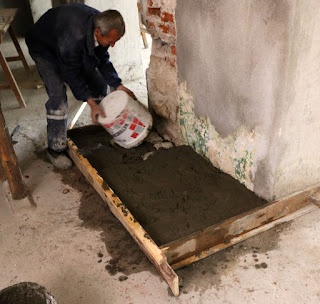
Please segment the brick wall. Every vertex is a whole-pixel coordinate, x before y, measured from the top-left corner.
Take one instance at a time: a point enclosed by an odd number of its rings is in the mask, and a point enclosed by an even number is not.
[[[147,71],[147,80],[149,99],[149,106],[152,112],[159,118],[154,121],[158,130],[163,136],[177,144],[180,144],[180,139],[178,119],[178,85],[177,66],[176,37],[175,12],[176,0],[142,0],[142,19],[153,39],[152,51],[150,61],[150,65]]]

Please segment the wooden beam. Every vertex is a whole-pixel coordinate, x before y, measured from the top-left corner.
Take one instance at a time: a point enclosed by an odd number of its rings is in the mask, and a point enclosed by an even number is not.
[[[7,62],[20,61],[20,57],[18,56],[11,56],[9,57],[5,57],[7,61]]]
[[[19,43],[17,39],[13,29],[11,25],[8,30],[10,36],[13,42],[18,53],[18,60],[21,60],[25,69],[28,73],[30,73],[30,69],[27,63],[21,48]]]
[[[11,86],[8,84],[0,84],[0,90],[9,89],[11,89]]]
[[[14,77],[11,71],[5,58],[0,49],[0,63],[9,81],[11,87],[21,107],[26,107],[26,104],[18,86]]]
[[[305,191],[297,193],[289,197],[272,202],[266,205],[253,210],[228,219],[218,224],[211,226],[180,239],[160,247],[166,255],[169,263],[173,269],[177,269],[187,265],[235,244],[284,222],[289,221],[304,214],[317,210],[317,207],[311,204],[310,196],[320,192],[320,186],[316,186]]]
[[[311,203],[312,203],[319,208],[320,208],[320,193],[316,193],[312,194],[309,198]]]
[[[16,14],[18,9],[16,8],[4,8],[0,9],[0,43],[2,43],[3,39],[4,36],[8,29]]]
[[[6,175],[1,163],[1,160],[0,163],[0,181],[2,182],[6,181]]]
[[[87,102],[83,102],[81,106],[77,112],[73,119],[68,127],[68,130],[71,130],[74,126],[77,121],[84,110],[87,104]]]
[[[156,268],[163,277],[171,289],[174,295],[179,296],[179,290],[178,277],[176,274],[167,262],[167,258],[161,250],[138,222],[127,208],[108,185],[98,173],[91,165],[87,159],[82,156],[77,147],[69,138],[68,141],[68,153],[78,168],[107,204],[111,211],[127,230],[128,231]]]
[[[23,180],[17,157],[14,150],[12,145],[10,136],[7,128],[5,123],[0,104],[0,148],[1,164],[10,188],[13,199],[20,199],[24,198],[28,195],[28,191],[26,186]]]
[[[19,88],[26,89],[30,89],[35,88],[39,89],[39,88],[44,86],[44,83],[40,80],[36,80],[32,81],[33,80],[29,81],[22,81],[17,82],[17,86],[18,84]],[[0,84],[0,90],[9,89],[11,89],[11,86],[9,84],[1,83]]]

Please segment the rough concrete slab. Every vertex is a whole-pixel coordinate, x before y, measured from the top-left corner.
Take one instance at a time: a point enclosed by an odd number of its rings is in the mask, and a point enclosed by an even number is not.
[[[82,155],[88,159],[90,163],[111,188],[156,243],[160,246],[187,236],[195,232],[237,215],[254,209],[267,203],[230,176],[213,167],[211,163],[199,155],[189,146],[173,147],[173,143],[167,142],[162,144],[172,144],[168,147],[161,147],[145,142],[132,149],[125,149],[117,145],[112,146],[107,132],[100,126],[90,126],[69,131],[69,137],[74,141]],[[150,152],[155,152],[144,161],[143,156]]]

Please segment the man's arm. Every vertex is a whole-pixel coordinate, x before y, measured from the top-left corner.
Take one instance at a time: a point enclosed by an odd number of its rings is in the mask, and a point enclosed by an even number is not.
[[[103,111],[102,110],[91,97],[87,101],[91,109],[91,113],[92,123],[94,124],[98,124],[98,119],[97,121],[98,115],[100,115],[104,118],[106,117]]]
[[[126,87],[122,85],[121,84],[118,88],[117,86],[117,90],[122,90],[124,91],[130,96],[134,99],[137,99],[135,95],[131,90]]]
[[[73,94],[77,100],[87,101],[90,96],[91,98],[92,93],[89,89],[86,83],[83,73],[81,73],[83,56],[82,51],[83,45],[82,47],[81,43],[68,44],[68,36],[60,36],[57,46],[57,63],[59,67],[62,78],[69,86]]]
[[[108,85],[115,88],[117,90],[123,90],[133,98],[136,99],[136,98],[133,92],[124,86],[113,65],[110,60],[109,61],[110,56],[107,50],[109,48],[107,48],[100,46],[95,49],[95,52],[98,58],[100,58],[100,64],[98,68],[105,80]]]
[[[100,61],[98,68],[104,79],[108,85],[116,89],[123,84],[121,79],[118,75],[113,65],[110,60],[109,61],[110,56],[108,52],[108,47],[104,47],[100,45],[99,46],[95,48],[95,54]]]

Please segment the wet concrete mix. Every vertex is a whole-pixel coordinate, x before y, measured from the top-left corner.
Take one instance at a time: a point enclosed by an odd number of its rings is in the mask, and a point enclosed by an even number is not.
[[[110,187],[159,246],[186,236],[196,231],[218,223],[229,218],[263,205],[268,203],[229,175],[222,172],[188,146],[181,146],[165,149],[156,150],[153,144],[146,142],[133,149],[125,149],[109,142],[111,138],[101,126],[88,126],[69,131],[69,136],[79,149],[82,155],[88,159],[91,164]],[[145,161],[142,157],[150,155]]]

